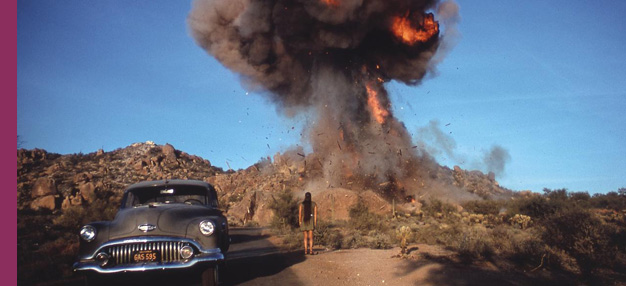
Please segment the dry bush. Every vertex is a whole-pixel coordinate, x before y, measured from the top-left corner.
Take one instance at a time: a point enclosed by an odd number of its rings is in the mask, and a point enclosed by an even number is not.
[[[303,248],[303,236],[302,232],[296,231],[282,231],[278,230],[280,238],[281,238],[282,242],[282,247],[289,250],[293,250],[301,248]]]
[[[367,248],[368,247],[374,249],[387,249],[392,247],[393,245],[391,236],[388,233],[384,232],[380,232],[375,230],[371,230],[373,231],[370,231],[366,239]]]
[[[333,249],[338,249],[342,248],[343,240],[343,235],[341,234],[340,227],[334,224],[324,221],[318,221],[318,224],[314,231],[314,240],[315,244],[322,245],[328,248]]]
[[[457,213],[457,209],[454,205],[435,198],[431,198],[428,202],[422,201],[423,206],[422,210],[426,215],[437,218],[447,218],[450,214]]]
[[[494,253],[492,239],[487,229],[480,226],[476,226],[465,229],[459,241],[454,243],[459,245],[452,245],[452,248],[458,251],[462,258],[468,259],[487,258],[491,257]]]
[[[462,204],[462,207],[467,211],[471,213],[478,214],[483,214],[498,215],[503,207],[505,203],[501,201],[487,200],[474,200],[472,201],[468,201]]]
[[[108,200],[104,199],[97,199],[87,206],[73,206],[63,210],[62,214],[54,219],[54,225],[71,231],[77,235],[78,230],[85,224],[96,221],[109,221],[113,219],[117,210],[117,204],[112,203]]]

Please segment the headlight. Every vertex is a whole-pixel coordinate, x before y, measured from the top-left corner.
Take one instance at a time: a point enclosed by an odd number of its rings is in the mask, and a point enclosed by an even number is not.
[[[88,242],[90,242],[94,240],[96,236],[96,230],[93,226],[89,225],[86,225],[82,227],[80,231],[80,237],[84,240]]]
[[[199,228],[202,234],[208,236],[212,235],[215,229],[215,227],[214,223],[208,220],[204,220],[199,224]]]
[[[179,252],[182,258],[184,259],[188,259],[193,256],[194,252],[193,248],[191,246],[187,245],[186,245],[182,247]]]

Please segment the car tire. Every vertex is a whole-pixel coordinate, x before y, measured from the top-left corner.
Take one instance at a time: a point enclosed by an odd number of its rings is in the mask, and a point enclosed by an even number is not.
[[[204,286],[217,286],[219,282],[218,278],[218,273],[219,273],[217,264],[214,266],[210,267],[203,271],[201,275],[201,285]]]

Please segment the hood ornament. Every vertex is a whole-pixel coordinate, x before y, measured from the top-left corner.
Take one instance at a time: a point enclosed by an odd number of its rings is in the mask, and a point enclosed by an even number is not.
[[[152,231],[156,229],[156,226],[151,224],[142,224],[137,227],[140,231],[145,232],[147,232]]]

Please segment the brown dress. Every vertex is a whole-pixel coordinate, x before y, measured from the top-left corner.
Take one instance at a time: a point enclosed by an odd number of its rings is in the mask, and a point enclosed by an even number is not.
[[[301,206],[303,210],[303,220],[300,226],[300,231],[305,231],[314,230],[315,227],[314,222],[314,213],[316,206],[315,202],[311,202],[311,212],[307,217],[307,215],[304,211],[304,207],[301,202]]]

